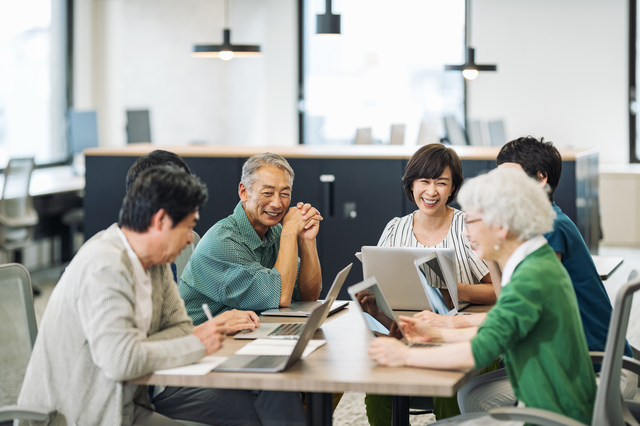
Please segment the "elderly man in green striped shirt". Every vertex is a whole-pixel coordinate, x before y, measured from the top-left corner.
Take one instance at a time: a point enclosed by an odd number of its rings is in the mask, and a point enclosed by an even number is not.
[[[202,238],[180,278],[179,291],[185,302],[188,314],[196,325],[207,321],[202,309],[203,302],[208,304],[214,316],[233,309],[259,312],[267,309],[290,306],[291,301],[314,301],[319,297],[321,286],[321,272],[316,243],[316,238],[322,218],[319,212],[309,204],[299,203],[295,207],[290,207],[294,173],[287,160],[277,154],[265,153],[250,157],[243,166],[238,192],[241,200],[231,215],[215,224]]]

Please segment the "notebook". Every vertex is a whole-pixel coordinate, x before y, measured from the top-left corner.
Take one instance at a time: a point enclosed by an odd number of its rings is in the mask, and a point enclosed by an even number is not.
[[[458,301],[457,284],[454,261],[444,256],[440,253],[435,252],[415,260],[414,264],[426,294],[428,298],[433,312],[438,314],[451,316],[459,314],[459,310],[467,307],[470,303]],[[448,295],[442,292],[441,290],[448,290]]]
[[[414,260],[435,252],[440,252],[449,258],[454,259],[454,250],[450,248],[420,248],[363,246],[362,251],[363,275],[365,279],[375,276],[379,284],[389,298],[389,302],[394,309],[399,310],[420,311],[431,308],[421,281],[415,272]]]
[[[374,337],[385,336],[394,337],[411,347],[430,347],[443,345],[440,343],[426,343],[408,342],[402,330],[397,324],[397,319],[381,287],[374,276],[354,285],[349,287],[348,291],[369,330]]]
[[[304,326],[301,334],[293,350],[290,355],[233,355],[213,369],[214,372],[277,372],[284,371],[300,359],[308,343],[326,316],[326,309],[329,305],[322,304],[316,307],[308,318]]]
[[[253,331],[245,330],[240,332],[235,335],[234,339],[280,338],[284,338],[297,339],[301,333],[304,323],[265,323]],[[312,310],[317,307],[322,306],[323,317],[318,326],[319,328],[329,315],[335,312],[335,301],[346,278],[353,264],[351,263],[337,274],[324,302],[307,302]],[[348,302],[337,302],[341,304],[338,310],[343,308],[348,305]]]

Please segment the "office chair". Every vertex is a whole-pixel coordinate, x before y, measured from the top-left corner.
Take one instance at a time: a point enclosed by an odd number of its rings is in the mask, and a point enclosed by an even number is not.
[[[126,126],[127,136],[127,143],[151,143],[150,120],[150,115],[149,110],[126,110],[127,122]]]
[[[373,144],[372,131],[371,127],[368,127],[364,128],[358,128],[356,131],[355,142],[353,142],[357,145],[368,145]]]
[[[390,140],[389,145],[404,145],[405,136],[405,132],[406,124],[392,124],[391,127]]]
[[[174,262],[176,266],[177,277],[176,281],[178,284],[183,271],[187,264],[191,255],[194,251],[200,239],[199,235],[193,230],[193,243],[190,245],[188,245],[183,249]]]
[[[446,138],[451,145],[468,145],[467,138],[465,131],[461,125],[457,121],[455,117],[451,115],[446,115],[448,116],[443,117],[443,121],[446,134]]]
[[[638,278],[637,271],[633,271],[630,276],[635,278],[630,279],[617,293],[610,322],[609,332],[604,352],[590,352],[593,363],[602,365],[591,424],[595,426],[640,425],[633,413],[640,412],[638,404],[633,401],[625,401],[620,388],[621,368],[640,374],[640,362],[634,359],[623,356],[630,312],[634,293],[640,289],[640,278]],[[434,424],[441,425],[456,424],[463,421],[478,419],[482,417],[488,418],[496,422],[500,420],[517,421],[522,421],[544,426],[556,426],[563,425],[576,426],[584,424],[563,415],[535,408],[499,407],[486,412],[462,414],[452,418],[440,421]]]
[[[48,420],[56,411],[40,407],[22,406],[15,406],[37,334],[37,328],[32,296],[30,276],[26,268],[22,265],[13,263],[0,265],[0,376],[2,380],[2,388],[0,392],[0,425],[13,424],[13,419],[24,419],[42,421]]]
[[[28,158],[17,158],[11,159],[4,171],[4,180],[2,196],[0,200],[0,247],[8,253],[10,257],[9,261],[13,261],[14,250],[24,248],[32,243],[35,227],[38,223],[38,215],[34,207],[32,198],[29,193],[29,189],[32,172],[35,166],[33,157]],[[16,260],[20,262],[21,258]]]

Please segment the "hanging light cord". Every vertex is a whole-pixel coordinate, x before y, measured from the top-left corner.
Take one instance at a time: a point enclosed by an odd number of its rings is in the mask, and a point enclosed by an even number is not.
[[[331,15],[332,13],[331,0],[326,0],[326,9],[325,14],[327,15]]]
[[[225,20],[224,24],[224,28],[229,28],[229,2],[228,0],[224,0],[225,10],[224,18]]]
[[[465,5],[465,42],[466,46],[464,47],[471,47],[471,0],[466,0]]]

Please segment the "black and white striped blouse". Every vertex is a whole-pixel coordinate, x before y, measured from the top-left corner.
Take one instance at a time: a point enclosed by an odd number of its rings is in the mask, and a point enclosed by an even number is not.
[[[445,239],[435,246],[426,246],[418,242],[413,232],[413,217],[415,212],[403,217],[397,217],[393,219],[387,224],[377,245],[387,247],[452,248],[454,249],[456,259],[457,281],[466,284],[478,284],[482,278],[489,273],[486,263],[478,258],[475,252],[471,249],[469,241],[464,235],[464,228],[463,213],[455,208],[454,213],[449,231]]]

